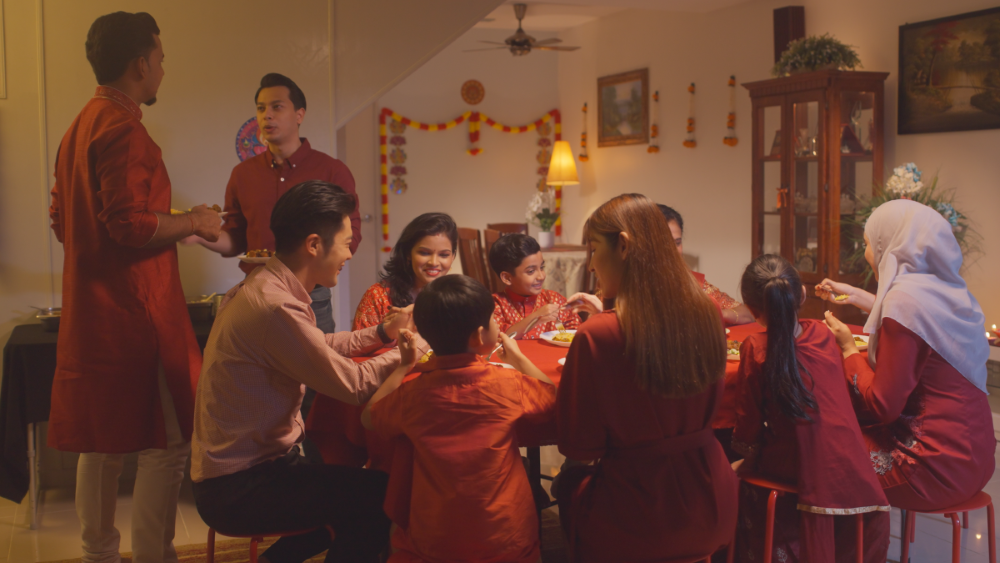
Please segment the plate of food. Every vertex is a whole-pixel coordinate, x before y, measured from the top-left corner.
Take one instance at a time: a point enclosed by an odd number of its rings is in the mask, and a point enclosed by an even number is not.
[[[732,361],[740,361],[740,348],[741,342],[736,340],[727,340],[727,360]]]
[[[220,218],[225,217],[228,212],[224,212],[221,207],[217,204],[213,204],[210,208],[217,212]],[[178,215],[187,213],[191,212],[191,209],[184,211],[171,208],[170,211],[171,215]]]
[[[561,331],[555,330],[557,331],[550,331],[542,333],[540,337],[546,341],[557,346],[568,347],[570,346],[577,331],[575,330],[569,330]]]
[[[853,335],[855,346],[860,350],[865,350],[868,348],[869,336],[861,335]]]
[[[238,257],[242,262],[258,264],[266,263],[274,254],[272,251],[264,249],[265,250],[250,250],[238,256]]]

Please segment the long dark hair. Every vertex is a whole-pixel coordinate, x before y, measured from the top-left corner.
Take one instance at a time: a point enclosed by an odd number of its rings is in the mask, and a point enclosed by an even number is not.
[[[784,415],[796,420],[811,421],[808,410],[816,411],[818,407],[813,394],[805,387],[800,372],[808,373],[797,360],[795,349],[795,333],[797,322],[797,314],[802,298],[802,284],[799,274],[791,264],[781,256],[769,254],[760,256],[748,265],[741,279],[741,293],[743,301],[755,315],[765,317],[767,325],[767,353],[763,368],[763,378],[772,398]]]
[[[624,194],[607,201],[592,214],[586,224],[588,236],[599,235],[615,247],[622,232],[628,233],[631,245],[624,264],[621,281],[614,303],[626,345],[626,353],[635,363],[637,386],[655,395],[676,398],[692,396],[702,392],[725,375],[725,336],[717,308],[695,282],[674,243],[666,220],[653,202],[641,194]]]
[[[458,239],[457,226],[449,215],[442,213],[425,213],[415,218],[405,227],[393,249],[380,277],[380,282],[389,289],[390,302],[395,307],[406,307],[414,302],[411,292],[416,282],[411,262],[411,254],[414,247],[423,237],[445,234],[451,242],[453,253],[457,249]]]

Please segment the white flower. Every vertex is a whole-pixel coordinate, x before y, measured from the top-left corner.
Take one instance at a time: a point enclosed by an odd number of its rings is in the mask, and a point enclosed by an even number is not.
[[[887,181],[886,186],[887,190],[892,193],[901,196],[911,196],[920,191],[923,187],[923,183],[919,180],[920,174],[912,164],[901,166],[894,169],[894,175]]]
[[[550,189],[546,189],[541,191],[536,190],[527,207],[525,217],[528,222],[537,226],[540,225],[537,215],[545,210],[554,211],[555,207],[554,200],[554,191]]]

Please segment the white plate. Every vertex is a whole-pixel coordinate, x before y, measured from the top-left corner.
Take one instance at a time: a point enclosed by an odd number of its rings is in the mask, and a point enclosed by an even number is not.
[[[864,345],[856,345],[859,351],[868,349],[869,336],[861,335],[852,335],[856,339],[860,339],[864,341]]]
[[[566,360],[565,356],[564,358],[561,358],[557,361],[558,365],[563,366],[565,365]]]
[[[564,347],[569,347],[571,344],[571,342],[560,342],[552,340],[553,336],[557,335],[561,331],[548,331],[550,332],[545,332],[540,335],[541,339],[542,339],[554,345]],[[566,330],[565,332],[575,335],[577,331],[575,330]]]
[[[238,255],[239,260],[243,262],[257,264],[263,264],[267,262],[271,257],[247,257],[245,253]]]
[[[740,355],[738,354],[733,355],[727,353],[727,361],[740,361]]]
[[[496,366],[509,369],[516,369],[511,365],[506,363],[496,362],[490,362],[490,364]]]
[[[728,328],[725,329],[725,334],[730,334],[730,329]]]

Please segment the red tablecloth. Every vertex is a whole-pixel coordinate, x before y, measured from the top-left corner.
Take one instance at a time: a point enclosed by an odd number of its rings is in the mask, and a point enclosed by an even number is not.
[[[381,455],[389,453],[381,450],[384,444],[376,443],[377,439],[369,439],[369,433],[361,426],[360,417],[363,407],[350,405],[322,395],[317,395],[306,423],[307,434],[317,446],[326,462],[361,467],[371,456],[374,467],[383,468]],[[563,368],[558,364],[558,360],[566,357],[569,348],[556,346],[540,340],[517,341],[521,351],[558,386]],[[519,444],[524,447],[534,447],[554,444],[556,436],[555,416],[543,424],[523,424],[518,427]],[[353,357],[359,364],[374,356]],[[420,376],[418,371],[407,375],[406,380]],[[382,349],[374,355],[379,355],[389,349]]]

